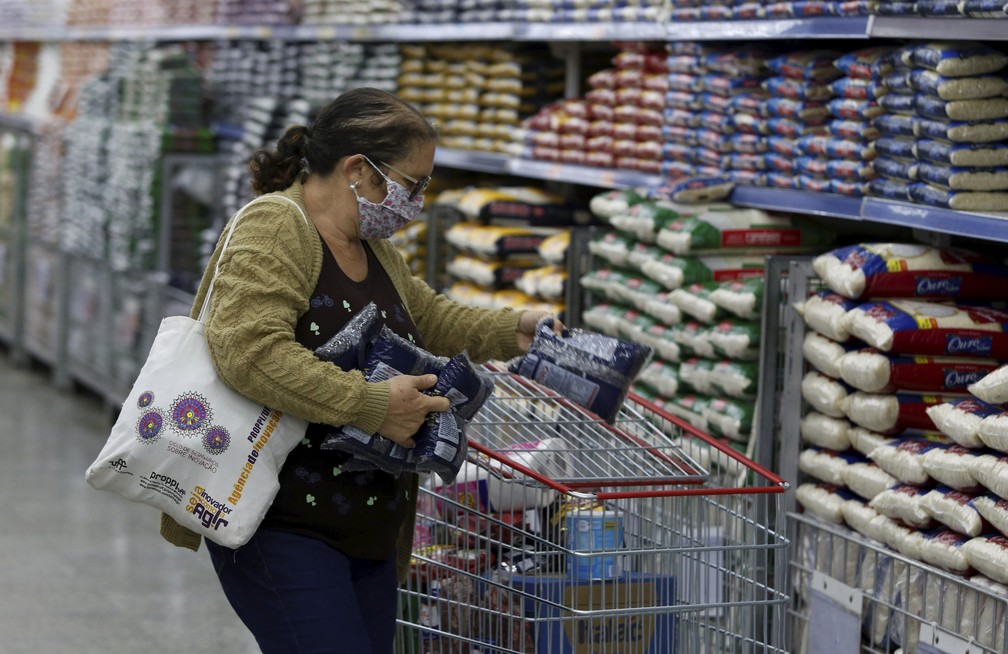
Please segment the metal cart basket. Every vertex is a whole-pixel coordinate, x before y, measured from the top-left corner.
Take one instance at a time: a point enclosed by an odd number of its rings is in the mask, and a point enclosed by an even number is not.
[[[613,425],[526,379],[495,369],[496,391],[468,427],[469,459],[451,485],[433,477],[422,481],[410,579],[401,591],[397,653],[631,654],[777,652],[784,642],[786,542],[779,504],[786,482],[632,392]]]

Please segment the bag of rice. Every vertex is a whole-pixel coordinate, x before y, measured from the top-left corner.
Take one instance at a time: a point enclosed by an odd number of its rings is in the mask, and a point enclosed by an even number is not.
[[[849,311],[846,316],[848,332],[878,349],[896,354],[949,355],[1001,359],[1008,359],[1008,312],[990,307],[943,304],[905,299],[894,299],[887,301],[867,302]]]
[[[872,462],[855,462],[848,465],[845,472],[845,484],[853,492],[869,501],[885,490],[899,484],[898,480],[884,471],[876,464]]]
[[[714,394],[743,399],[755,399],[757,395],[759,375],[759,368],[757,362],[729,360],[722,360],[715,363],[709,374],[709,378]]]
[[[690,204],[696,204],[725,199],[730,195],[734,187],[733,181],[729,178],[718,176],[707,177],[695,176],[677,180],[666,186],[660,187],[656,193],[661,196],[674,201]]]
[[[668,296],[668,300],[679,308],[682,313],[708,324],[725,317],[723,310],[711,300],[711,294],[720,284],[716,282],[700,282],[681,288],[672,290]]]
[[[646,200],[646,192],[642,190],[630,189],[617,189],[603,192],[592,197],[589,202],[589,208],[592,213],[602,219],[606,220],[616,215],[626,213],[629,208]]]
[[[903,393],[891,394],[876,394],[856,391],[846,395],[842,401],[842,409],[847,418],[858,425],[880,433],[898,433],[908,429],[935,430],[935,425],[925,410],[929,407],[949,400],[944,396]]]
[[[846,385],[816,371],[808,371],[803,377],[801,384],[801,393],[804,400],[817,412],[833,418],[843,418],[845,414],[842,409],[843,403],[847,396],[850,389]]]
[[[761,330],[761,323],[741,320],[723,320],[707,328],[706,333],[707,339],[714,352],[715,356],[745,361],[757,361],[759,357]]]
[[[823,483],[803,483],[796,488],[795,495],[796,501],[809,513],[834,524],[843,524],[843,507],[844,503],[854,498],[852,494],[837,486]]]
[[[971,567],[983,574],[999,582],[1008,584],[1008,536],[997,534],[986,534],[972,538],[960,548]]]
[[[880,445],[871,451],[868,457],[884,470],[904,483],[921,485],[932,484],[932,480],[924,468],[921,456],[927,451],[945,442],[934,437],[911,436],[895,439],[888,443]]]
[[[813,259],[813,269],[831,290],[847,298],[858,299],[870,297],[932,297],[972,299],[999,299],[998,288],[1008,280],[1008,266],[988,256],[961,249],[939,248],[913,243],[864,243],[836,249]]]
[[[864,428],[850,425],[846,433],[847,438],[852,448],[860,452],[868,457],[876,447],[886,444],[895,444],[896,438],[888,435],[880,434]]]
[[[930,206],[943,207],[960,211],[984,212],[989,211],[1008,211],[1008,193],[1000,192],[960,191],[941,188],[922,182],[908,184],[907,195],[909,201]]]
[[[641,371],[639,379],[653,388],[662,395],[668,397],[674,397],[679,391],[680,383],[678,366],[655,357]]]
[[[981,75],[999,71],[1008,65],[1008,55],[985,44],[974,42],[929,42],[911,45],[902,52],[903,60],[917,67],[932,70],[944,75],[956,77]]]
[[[981,378],[999,365],[995,360],[973,359],[961,357],[897,356],[884,354],[870,347],[844,353],[839,363],[841,378],[853,387],[866,392],[883,393],[899,390],[922,392],[964,392],[969,385]]]
[[[1002,167],[983,168],[965,167],[955,167],[925,162],[921,162],[918,167],[918,179],[937,186],[954,190],[979,191],[1003,191],[1008,188],[1008,168]]]
[[[763,294],[765,283],[763,277],[755,277],[744,280],[731,280],[721,283],[710,295],[711,301],[725,310],[741,318],[748,320],[754,320],[759,316],[762,309]]]
[[[800,472],[811,476],[820,481],[839,486],[845,483],[846,468],[851,463],[865,461],[864,457],[855,452],[840,452],[814,447],[801,451],[798,460]]]
[[[847,352],[863,346],[861,344],[853,345],[844,345],[826,337],[814,331],[807,331],[803,339],[802,348],[803,358],[816,369],[828,376],[837,379],[841,378],[840,361]]]
[[[772,252],[797,251],[830,246],[835,240],[835,233],[809,220],[794,216],[769,213],[760,209],[738,209],[731,211],[707,212],[666,223],[657,235],[657,243],[674,254],[686,254],[707,251],[718,251],[734,249],[743,249],[751,253],[759,251]]]
[[[963,550],[963,546],[971,537],[955,531],[946,529],[937,529],[925,534],[921,548],[921,559],[928,564],[953,573],[964,574],[970,570],[970,564]],[[918,651],[915,647],[914,651]]]
[[[969,449],[957,444],[950,444],[933,448],[921,455],[921,462],[926,473],[941,484],[957,490],[973,492],[979,490],[979,483],[973,473],[977,459],[981,455],[974,450]]]
[[[929,529],[935,525],[935,520],[926,509],[924,503],[924,498],[931,489],[917,485],[907,484],[901,484],[882,491],[869,501],[869,506],[889,518],[899,520],[912,527],[919,529]]]
[[[713,360],[696,357],[690,357],[679,363],[678,372],[678,378],[694,392],[706,395],[712,395],[712,387],[710,375],[715,363]]]
[[[841,511],[844,522],[852,529],[860,534],[869,538],[875,538],[874,534],[878,531],[872,528],[872,521],[880,514],[869,506],[864,502],[859,500],[849,500],[842,506]]]
[[[914,101],[914,107],[918,115],[941,120],[952,120],[973,121],[996,120],[1008,117],[1008,98],[990,98],[966,100],[944,100],[926,95],[916,95]]]
[[[980,422],[978,429],[978,436],[983,443],[992,449],[1004,452],[1008,450],[1008,411],[1002,411],[1002,412],[984,417]]]
[[[961,101],[1000,97],[1008,88],[1008,81],[997,75],[978,75],[962,77],[945,76],[933,71],[920,69],[910,71],[910,82],[918,92],[949,101]]]
[[[722,281],[762,277],[765,264],[765,257],[756,255],[698,256],[676,256],[666,252],[656,257],[641,258],[639,270],[671,291],[688,283],[707,281]]]
[[[974,460],[973,476],[981,485],[1000,497],[1008,498],[1008,453],[986,451]]]
[[[984,444],[979,433],[981,422],[985,417],[999,414],[1002,409],[971,397],[966,397],[939,404],[929,407],[926,411],[938,430],[958,444],[967,448],[983,448]]]
[[[915,148],[916,156],[925,161],[952,166],[973,167],[985,167],[1008,166],[1008,143],[965,143],[953,144],[938,140],[923,139],[916,141]]]
[[[734,440],[742,440],[749,436],[752,429],[755,412],[755,406],[753,402],[728,398],[712,398],[709,404],[703,409],[703,417],[707,423],[710,434],[716,436],[722,436]]]
[[[985,402],[992,404],[1001,404],[1008,403],[1008,365],[1004,365],[986,375],[982,378],[971,384],[968,388],[969,392]]]
[[[807,326],[819,333],[835,341],[842,342],[847,341],[850,336],[845,324],[845,316],[848,311],[859,305],[858,301],[849,299],[835,292],[829,291],[819,291],[802,302],[797,302],[793,305],[796,310],[803,318]]]
[[[914,135],[920,138],[944,140],[956,143],[987,143],[1003,141],[1008,137],[1008,120],[996,120],[979,122],[965,121],[947,121],[920,117],[913,120]],[[1007,89],[1008,82],[1004,82]]]
[[[1008,500],[991,493],[975,496],[971,503],[972,506],[982,518],[988,522],[991,526],[1003,535],[1008,535]]]
[[[836,451],[844,451],[852,445],[847,435],[851,425],[847,420],[830,417],[814,411],[803,416],[800,421],[800,435],[803,441],[815,446]]]

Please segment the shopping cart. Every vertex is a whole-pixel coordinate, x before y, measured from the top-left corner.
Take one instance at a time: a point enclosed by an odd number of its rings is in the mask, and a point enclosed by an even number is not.
[[[422,482],[410,579],[401,591],[397,653],[506,654],[693,654],[735,652],[778,652],[784,641],[786,546],[778,504],[787,483],[646,400],[631,394],[614,424],[607,424],[591,413],[528,380],[492,367],[497,389],[469,426],[469,458],[452,485],[433,477]]]

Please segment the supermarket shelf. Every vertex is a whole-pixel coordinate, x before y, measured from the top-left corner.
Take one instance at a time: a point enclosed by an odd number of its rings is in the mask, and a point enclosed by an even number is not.
[[[682,22],[669,25],[667,29],[667,39],[672,40],[763,40],[787,38],[810,39],[854,38],[864,39],[868,37],[869,16],[857,17],[830,17],[795,19],[739,21],[712,21]]]
[[[844,196],[836,194],[808,192],[784,189],[742,186],[736,186],[730,198],[732,203],[775,211],[790,211],[814,215],[857,220],[861,219],[862,198]]]
[[[868,36],[874,38],[905,38],[910,37],[920,39],[956,39],[1008,41],[1008,20],[986,19],[940,18],[879,16],[871,16],[868,25]]]
[[[663,176],[629,170],[609,169],[547,161],[511,157],[501,154],[439,148],[435,157],[435,163],[446,167],[498,174],[505,174],[545,180],[565,182],[581,185],[608,188],[648,187],[659,186],[664,180]]]
[[[362,41],[390,42],[510,40],[519,41],[634,41],[811,39],[930,38],[1008,41],[1008,22],[978,19],[876,16],[849,17],[822,17],[741,21],[653,22],[520,23],[502,22],[480,23],[335,25],[178,25],[153,27],[113,26],[78,27],[30,26],[0,29],[0,41],[148,41],[211,40]]]
[[[737,187],[730,198],[736,204],[778,211],[787,211],[852,220],[875,222],[987,240],[1002,242],[1008,242],[1008,214],[984,213],[972,213],[876,198],[855,198],[832,194],[753,187]]]

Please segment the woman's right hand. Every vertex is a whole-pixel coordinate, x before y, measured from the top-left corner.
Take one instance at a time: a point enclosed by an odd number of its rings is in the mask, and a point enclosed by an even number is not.
[[[389,379],[390,395],[388,411],[377,433],[408,449],[414,447],[413,436],[423,423],[427,415],[432,412],[444,412],[450,410],[451,404],[449,398],[427,395],[421,392],[435,386],[438,376],[431,374],[418,376],[406,375],[397,375]]]

